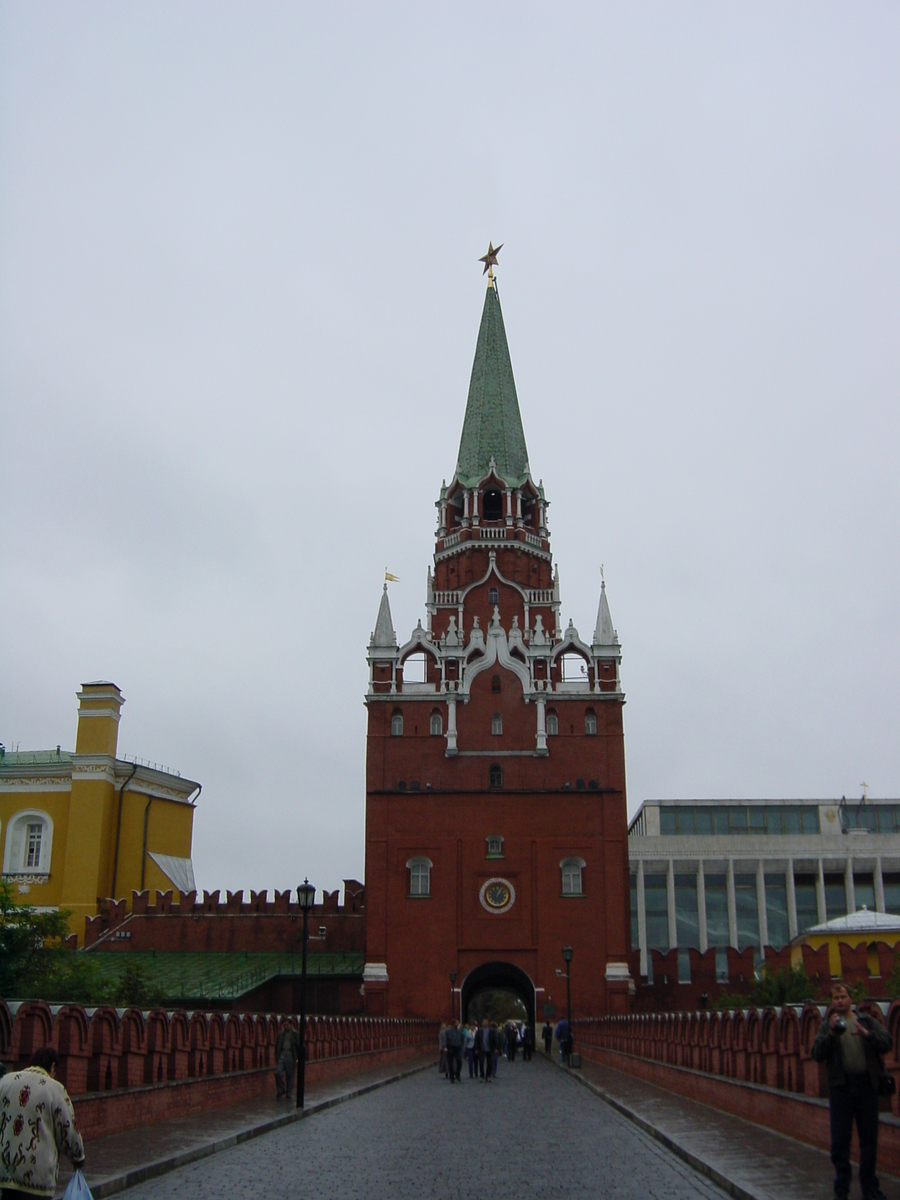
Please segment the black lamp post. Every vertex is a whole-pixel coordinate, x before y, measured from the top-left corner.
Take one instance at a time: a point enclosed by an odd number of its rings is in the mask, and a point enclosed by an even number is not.
[[[315,900],[315,887],[309,883],[308,878],[297,889],[298,901],[303,917],[300,1013],[300,1027],[299,1034],[300,1040],[296,1104],[297,1109],[302,1109],[304,1105],[305,1077],[305,1045],[306,999],[307,943],[308,917]]]
[[[457,972],[454,970],[450,972],[451,994],[451,1023],[455,1016],[455,1008],[454,987],[457,976]]]
[[[562,955],[566,965],[567,997],[567,1020],[569,1029],[568,1042],[566,1050],[566,1057],[567,1065],[570,1065],[573,1040],[572,1036],[571,1013],[570,972],[570,966],[573,955],[573,951],[571,945],[567,945],[562,948]]]

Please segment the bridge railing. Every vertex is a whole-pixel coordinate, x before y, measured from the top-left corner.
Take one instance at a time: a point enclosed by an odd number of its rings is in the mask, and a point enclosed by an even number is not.
[[[574,1042],[590,1057],[591,1048],[744,1083],[758,1084],[792,1093],[817,1098],[828,1097],[824,1066],[811,1058],[812,1045],[827,1006],[810,1003],[775,1010],[750,1008],[725,1011],[675,1012],[590,1018],[573,1021]],[[876,1011],[893,1036],[893,1048],[885,1058],[885,1067],[900,1083],[900,1000],[863,1002],[861,1011]],[[891,1100],[893,1114],[898,1116],[898,1094]]]
[[[8,1003],[0,1000],[0,1059],[9,1070],[24,1068],[35,1050],[51,1045],[61,1057],[58,1076],[73,1096],[186,1080],[207,1078],[275,1066],[275,1046],[282,1018],[276,1014],[203,1012],[199,1011],[99,1007],[90,1010],[79,1005],[52,1005],[34,1001]],[[409,1047],[435,1047],[439,1023],[427,1020],[374,1017],[312,1016],[307,1022],[305,1042],[307,1062],[318,1062]]]

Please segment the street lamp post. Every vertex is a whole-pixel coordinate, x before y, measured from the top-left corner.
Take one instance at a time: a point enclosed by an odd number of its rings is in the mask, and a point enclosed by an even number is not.
[[[297,1109],[302,1109],[304,1105],[305,1075],[305,1045],[306,999],[307,947],[308,917],[315,900],[315,887],[309,883],[308,878],[297,889],[298,902],[302,912],[303,918],[301,976],[300,1017],[298,1071],[296,1105]]]
[[[570,965],[573,957],[573,948],[569,945],[565,945],[562,950],[562,955],[566,964],[567,998],[567,1011],[568,1035],[566,1053],[566,1057],[567,1065],[571,1066],[571,1058],[573,1041],[571,1019]]]
[[[455,1016],[455,1008],[454,987],[457,976],[457,972],[454,970],[450,972],[451,996],[451,1023]]]

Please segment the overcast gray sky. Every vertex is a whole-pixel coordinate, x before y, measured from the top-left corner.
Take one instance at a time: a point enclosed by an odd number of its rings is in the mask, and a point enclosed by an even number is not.
[[[3,516],[1,741],[20,748],[73,747],[78,685],[112,678],[126,695],[118,747],[202,781],[193,855],[201,887],[289,887],[308,875],[320,888],[363,873],[366,649],[386,567],[401,578],[390,596],[401,641],[423,614],[439,484],[453,473],[483,296],[479,254],[503,241],[499,284],[532,469],[545,485],[566,621],[592,632],[602,563],[622,646],[630,812],[648,797],[783,796],[900,795],[899,467],[900,320],[900,8],[893,4],[569,4],[5,3],[0,10],[0,362]]]

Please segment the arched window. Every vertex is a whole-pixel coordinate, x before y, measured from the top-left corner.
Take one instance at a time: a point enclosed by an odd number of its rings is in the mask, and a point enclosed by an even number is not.
[[[442,717],[440,712],[435,710],[431,713],[430,722],[430,732],[431,736],[442,736]]]
[[[582,871],[586,864],[581,857],[567,857],[560,862],[561,876],[561,887],[562,895],[567,896],[582,895]]]
[[[492,605],[499,605],[499,589],[496,587],[489,587],[489,603]]]
[[[503,515],[502,508],[502,494],[499,489],[491,488],[485,491],[483,495],[483,519],[486,521],[497,521],[501,520]]]
[[[497,693],[501,692],[501,678],[499,674],[492,675],[491,689],[493,693]]]
[[[588,709],[585,715],[585,733],[588,735],[597,735],[597,720],[593,709]]]
[[[28,810],[16,814],[7,824],[3,869],[4,874],[32,874],[49,875],[52,849],[53,823],[48,814],[35,810]]]
[[[497,713],[492,716],[491,729],[492,735],[502,735],[503,730],[502,727],[502,715]]]
[[[570,652],[562,655],[559,659],[562,682],[586,682],[588,677],[587,672],[587,666],[581,654]]]
[[[502,767],[498,764],[491,764],[489,771],[489,781],[490,787],[495,788],[502,787]]]
[[[426,657],[424,653],[415,653],[408,656],[402,665],[404,683],[415,683],[424,684],[427,679]]]
[[[422,897],[430,895],[430,874],[433,864],[429,858],[422,856],[416,856],[409,859],[406,864],[409,874],[409,897]]]
[[[557,736],[559,731],[558,716],[554,710],[550,710],[547,714],[546,721],[546,731],[548,736]]]
[[[391,736],[402,736],[403,732],[403,718],[402,713],[399,709],[395,709],[392,714],[391,719]]]

